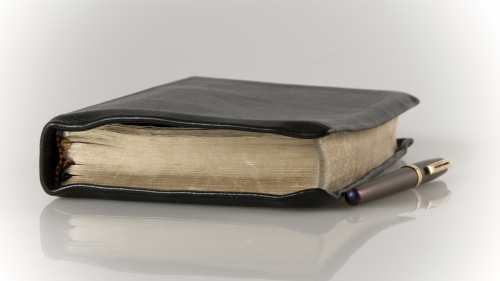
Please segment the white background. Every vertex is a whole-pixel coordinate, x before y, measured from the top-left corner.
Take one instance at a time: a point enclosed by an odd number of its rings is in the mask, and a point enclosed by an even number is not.
[[[39,137],[44,124],[57,115],[188,76],[203,76],[284,83],[394,90],[407,92],[419,98],[422,103],[400,117],[399,136],[415,138],[415,143],[403,160],[407,163],[434,157],[450,157],[455,165],[441,180],[452,194],[449,201],[436,208],[401,214],[416,219],[381,230],[350,255],[341,257],[345,262],[334,272],[320,278],[337,280],[500,280],[500,244],[498,168],[500,69],[500,3],[495,1],[179,1],[0,1],[0,120],[1,136],[0,185],[2,192],[0,199],[0,280],[124,280],[145,279],[180,280],[217,279],[221,276],[243,277],[252,279],[269,278],[259,274],[259,255],[252,257],[254,271],[248,271],[249,262],[211,268],[211,278],[190,269],[203,264],[209,267],[216,257],[199,251],[190,263],[183,262],[184,273],[152,273],[146,266],[132,274],[126,267],[103,268],[89,250],[87,263],[64,256],[54,259],[42,251],[40,229],[45,222],[41,217],[42,210],[55,199],[43,193],[38,178]],[[264,217],[277,217],[287,211],[221,207],[181,206],[184,211],[195,210],[206,211],[215,217],[238,210],[240,216],[257,212]],[[327,211],[335,218],[356,210],[341,204],[331,208],[315,211],[323,220]],[[363,207],[364,213],[391,207],[376,204]],[[277,279],[287,275],[285,269],[274,271]],[[104,207],[115,202],[89,200]],[[138,204],[146,210],[157,204]]]

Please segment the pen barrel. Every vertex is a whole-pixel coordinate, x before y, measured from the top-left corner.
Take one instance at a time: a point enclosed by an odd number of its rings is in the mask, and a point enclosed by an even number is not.
[[[347,202],[352,205],[356,205],[379,199],[386,196],[408,189],[415,187],[418,181],[418,175],[412,167],[404,167],[393,172],[377,178],[371,181],[361,185],[348,192],[346,195]]]

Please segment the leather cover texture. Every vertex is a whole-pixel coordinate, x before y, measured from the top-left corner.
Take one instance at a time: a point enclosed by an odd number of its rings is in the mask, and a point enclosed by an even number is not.
[[[385,123],[398,116],[420,102],[415,97],[401,92],[293,85],[197,77],[192,77],[156,87],[55,117],[43,128],[40,144],[40,177],[43,188],[48,194],[65,197],[84,197],[114,199],[199,203],[284,206],[322,205],[333,201],[341,196],[344,190],[335,194],[330,194],[321,189],[310,189],[288,195],[272,196],[266,194],[201,192],[180,191],[172,192],[86,185],[72,185],[57,189],[54,185],[54,169],[58,158],[54,135],[56,130],[79,131],[90,129],[109,123],[142,124],[165,126],[228,129],[279,134],[299,138],[319,138],[339,131],[355,131],[372,128]],[[398,140],[398,150],[392,158],[362,179],[364,180],[371,178],[393,163],[405,153],[412,139]]]

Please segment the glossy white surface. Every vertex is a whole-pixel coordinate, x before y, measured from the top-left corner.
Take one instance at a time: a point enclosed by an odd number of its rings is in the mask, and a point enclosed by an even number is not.
[[[364,1],[173,1],[3,1],[0,11],[0,124],[2,129],[0,171],[1,280],[229,280],[233,279],[366,280],[499,280],[500,241],[498,170],[500,67],[500,4],[493,1]],[[421,191],[444,192],[434,196],[450,199],[436,208],[415,210],[415,194],[408,191],[382,201],[354,208],[341,204],[322,209],[272,209],[120,202],[99,200],[57,199],[44,194],[38,180],[38,137],[44,124],[56,115],[192,75],[302,84],[400,90],[416,95],[422,103],[401,117],[399,137],[414,137],[415,143],[403,160],[408,163],[434,157],[450,157],[456,165],[437,182],[422,187]]]

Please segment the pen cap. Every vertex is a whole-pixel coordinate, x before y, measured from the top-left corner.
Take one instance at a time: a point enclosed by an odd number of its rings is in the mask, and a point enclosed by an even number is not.
[[[421,184],[429,182],[437,178],[445,173],[451,165],[451,161],[440,158],[434,158],[436,159],[431,159],[415,163],[413,165],[418,167],[422,173],[422,180]]]

